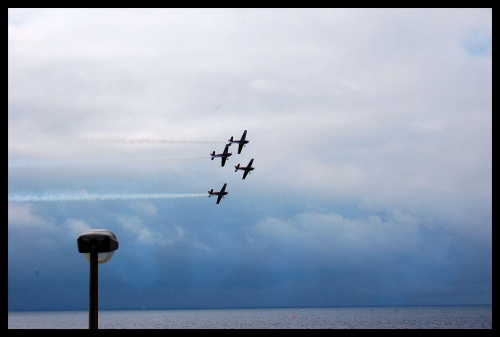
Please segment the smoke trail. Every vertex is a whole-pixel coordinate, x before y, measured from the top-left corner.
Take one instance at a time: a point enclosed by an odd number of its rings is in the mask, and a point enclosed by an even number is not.
[[[52,202],[56,201],[60,202],[71,201],[82,201],[105,200],[128,200],[151,199],[173,199],[206,197],[208,194],[189,194],[185,193],[181,194],[164,193],[142,194],[79,194],[81,195],[61,193],[63,194],[28,195],[8,195],[8,202]]]
[[[141,158],[119,159],[77,159],[55,160],[9,160],[8,164],[8,168],[43,168],[63,166],[92,165],[92,164],[97,165],[105,163],[135,162],[162,161],[196,160],[203,159],[207,159],[212,158],[209,156],[202,156],[198,157],[157,158]]]
[[[84,143],[107,144],[218,144],[225,143],[227,142],[215,141],[200,141],[178,140],[173,140],[158,138],[138,138],[134,139],[126,138],[95,137],[88,138],[80,138],[76,140],[79,143]]]
[[[131,159],[127,159],[107,160],[110,161],[127,161],[136,162],[155,161],[169,161],[188,160],[211,159],[210,158],[212,157],[208,156],[202,156],[198,157],[187,157],[167,158],[143,158]]]

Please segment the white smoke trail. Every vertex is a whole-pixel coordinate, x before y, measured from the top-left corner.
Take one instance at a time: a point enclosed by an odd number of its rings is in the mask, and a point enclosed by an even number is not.
[[[134,139],[126,138],[95,137],[90,137],[88,138],[80,138],[76,140],[79,143],[109,144],[219,144],[227,142],[215,141],[200,141],[178,140],[174,140],[158,138],[138,138]]]
[[[201,156],[199,157],[156,158],[148,158],[110,159],[82,159],[48,160],[9,160],[8,164],[8,168],[43,168],[65,166],[92,165],[97,165],[105,163],[135,162],[164,161],[196,160],[203,159],[208,159],[212,157],[208,156]]]
[[[206,197],[208,194],[189,194],[185,193],[181,194],[164,193],[142,194],[79,194],[81,195],[64,193],[60,194],[30,195],[8,195],[8,202],[52,202],[56,201],[60,202],[71,201],[82,201],[105,200],[123,200],[156,199],[173,199]]]

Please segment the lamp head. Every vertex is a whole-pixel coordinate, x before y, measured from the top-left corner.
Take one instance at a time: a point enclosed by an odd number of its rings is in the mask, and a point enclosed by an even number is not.
[[[78,250],[80,253],[84,253],[86,259],[90,262],[90,252],[98,252],[98,263],[101,264],[107,263],[112,257],[115,250],[117,250],[119,245],[118,241],[114,233],[108,230],[104,229],[93,229],[95,230],[90,230],[80,235],[77,239]]]

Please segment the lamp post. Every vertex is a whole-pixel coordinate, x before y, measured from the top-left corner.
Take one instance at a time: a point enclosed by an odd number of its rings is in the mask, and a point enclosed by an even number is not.
[[[94,229],[81,234],[77,239],[78,250],[80,253],[84,253],[86,259],[90,264],[90,276],[89,299],[89,329],[98,329],[98,265],[106,263],[111,260],[114,251],[118,249],[119,243],[114,233],[105,229]]]

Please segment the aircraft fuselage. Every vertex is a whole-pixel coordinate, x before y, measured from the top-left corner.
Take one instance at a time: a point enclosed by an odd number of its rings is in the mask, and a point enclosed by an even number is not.
[[[251,171],[254,170],[254,167],[241,167],[241,166],[239,167],[235,166],[236,169],[239,170]]]
[[[246,144],[250,141],[246,140],[243,141],[239,140],[227,140],[232,144],[236,143],[239,144]]]
[[[232,155],[232,153],[228,153],[226,154],[212,154],[211,156],[215,158],[221,158],[226,157],[226,158]]]

